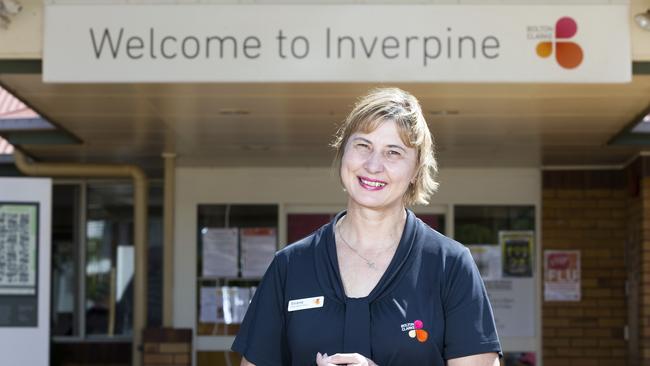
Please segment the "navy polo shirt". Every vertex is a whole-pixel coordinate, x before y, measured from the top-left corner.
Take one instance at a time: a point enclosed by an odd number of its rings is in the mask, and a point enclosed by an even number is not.
[[[276,254],[253,298],[232,348],[257,366],[314,365],[317,353],[360,353],[382,366],[399,365],[446,365],[444,360],[476,354],[501,351],[492,311],[483,282],[468,249],[434,230],[417,218],[412,211],[408,210],[404,231],[395,254],[382,278],[368,296],[361,298],[350,298],[345,295],[339,271],[333,226],[346,212],[341,212],[330,222],[309,236],[283,249]],[[320,297],[324,298],[317,306],[288,312],[290,300]]]

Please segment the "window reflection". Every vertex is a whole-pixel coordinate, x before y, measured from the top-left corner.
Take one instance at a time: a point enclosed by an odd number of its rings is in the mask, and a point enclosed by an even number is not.
[[[121,185],[117,184],[104,185],[98,184],[89,184],[87,196],[88,204],[86,232],[87,238],[86,263],[85,267],[86,279],[86,293],[85,306],[87,335],[130,335],[132,331],[133,287],[134,264],[132,187],[128,184]]]

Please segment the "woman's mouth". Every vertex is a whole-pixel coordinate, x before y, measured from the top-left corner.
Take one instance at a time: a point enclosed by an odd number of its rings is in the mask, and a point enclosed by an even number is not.
[[[383,189],[387,184],[386,182],[363,177],[358,177],[359,182],[360,184],[364,189],[374,191]]]

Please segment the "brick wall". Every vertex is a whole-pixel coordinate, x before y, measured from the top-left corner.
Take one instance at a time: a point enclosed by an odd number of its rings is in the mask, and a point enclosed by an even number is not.
[[[628,305],[628,365],[650,365],[650,157],[640,157],[626,169],[628,180],[627,220],[628,234],[626,250],[626,261],[628,285],[627,301]]]
[[[639,304],[640,294],[642,290],[641,283],[642,264],[641,257],[641,252],[643,237],[643,223],[644,207],[642,194],[642,184],[640,159],[626,170],[628,177],[627,222],[627,228],[628,236],[626,246],[626,264],[628,284],[627,306],[628,312],[628,365],[641,365],[639,339]],[[647,188],[645,192],[650,192]]]
[[[144,350],[143,355],[143,366],[191,366],[192,338],[192,329],[155,328],[145,329],[143,335]]]
[[[641,218],[640,233],[640,242],[637,248],[637,255],[634,262],[637,268],[634,279],[631,284],[636,292],[638,290],[636,301],[636,326],[638,334],[634,334],[635,338],[633,346],[637,349],[636,353],[639,360],[638,365],[646,365],[650,364],[650,176],[650,170],[647,166],[644,171],[641,187],[641,195],[640,204],[642,207],[643,214]]]
[[[543,360],[545,366],[612,365],[625,365],[627,361],[627,344],[624,338],[624,327],[627,322],[627,304],[625,294],[625,282],[627,275],[625,264],[625,247],[628,235],[627,217],[628,213],[626,177],[622,171],[548,171],[543,173],[542,232],[543,249],[555,249],[580,250],[582,266],[582,300],[578,302],[543,302],[542,310],[543,324]]]

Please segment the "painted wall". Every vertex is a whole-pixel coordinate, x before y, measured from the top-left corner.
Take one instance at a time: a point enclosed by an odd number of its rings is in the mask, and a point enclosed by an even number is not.
[[[41,59],[42,50],[43,28],[43,0],[17,0],[22,4],[23,8],[21,12],[13,17],[8,29],[0,29],[0,59]]]

